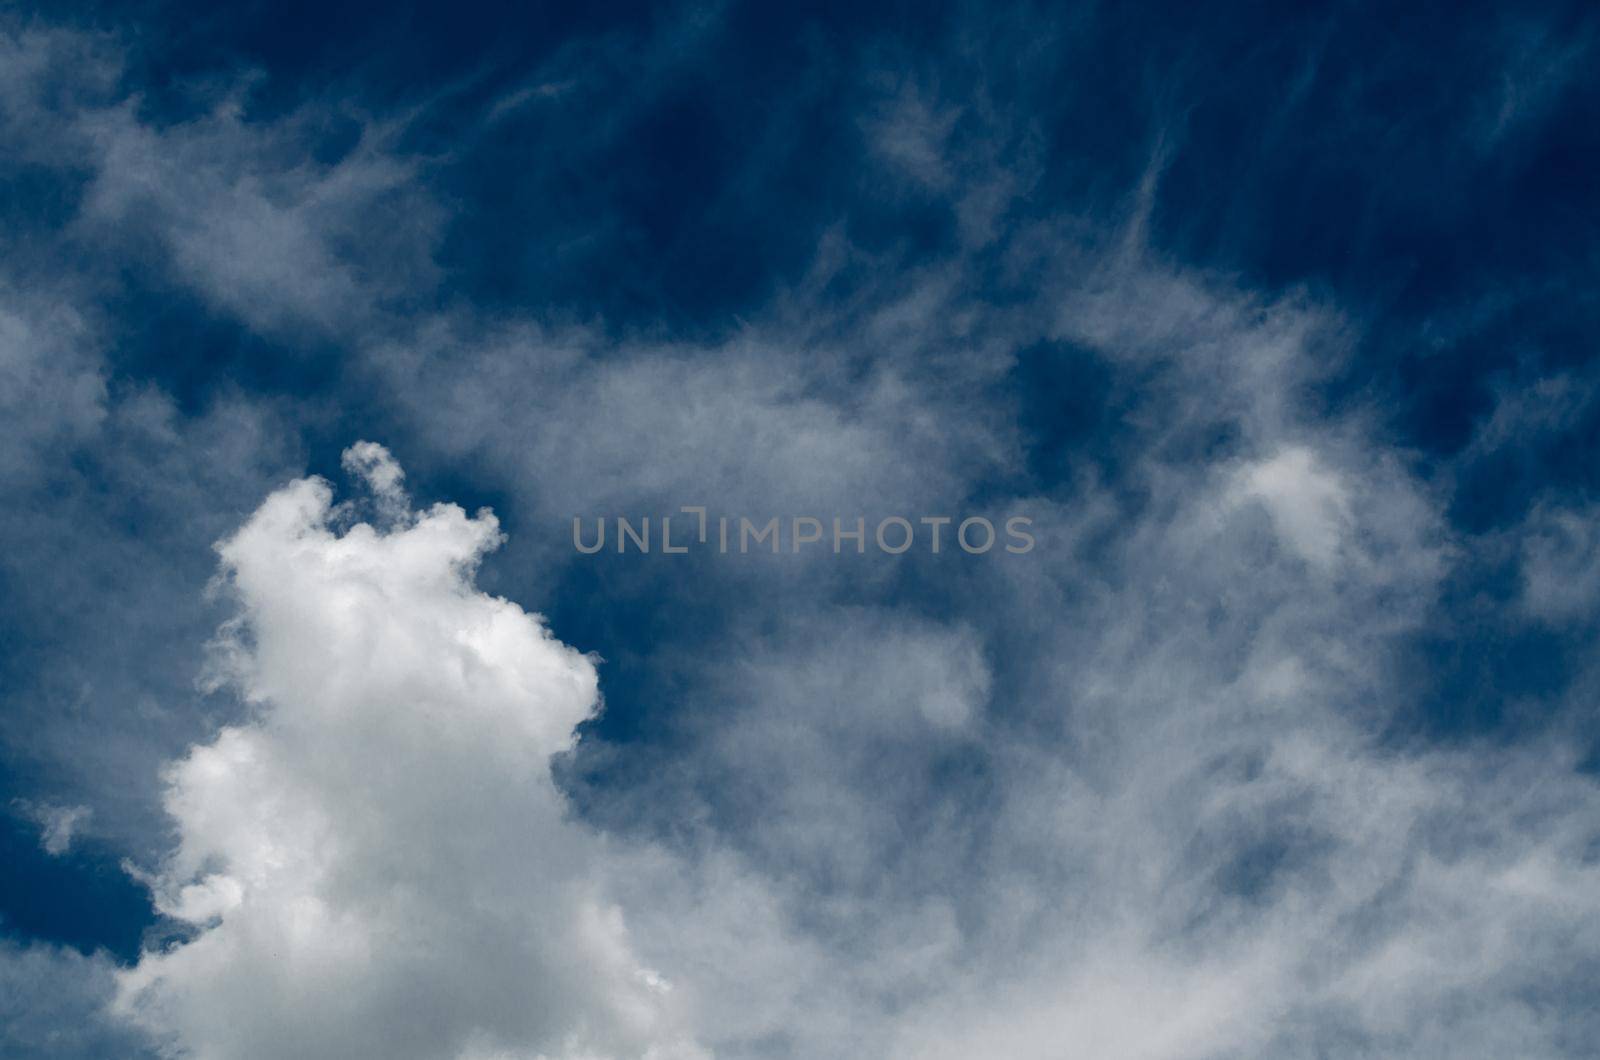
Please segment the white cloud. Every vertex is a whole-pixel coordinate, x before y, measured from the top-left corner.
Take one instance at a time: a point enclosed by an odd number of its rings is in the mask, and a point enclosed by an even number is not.
[[[1452,751],[1386,747],[1378,734],[1406,703],[1394,664],[1427,619],[1454,551],[1436,498],[1360,420],[1317,421],[1298,408],[1320,312],[1286,302],[1265,314],[1191,276],[1130,276],[1095,309],[1109,325],[1094,336],[1108,357],[1170,364],[1180,383],[1153,391],[1155,409],[1136,424],[1122,489],[1140,497],[1136,510],[1088,479],[1066,500],[1027,499],[1046,546],[1027,559],[997,560],[969,580],[988,608],[990,642],[819,602],[791,637],[731,638],[691,703],[712,705],[680,757],[651,773],[690,781],[644,784],[639,814],[704,820],[712,849],[692,883],[652,888],[632,914],[654,962],[696,996],[702,1037],[739,1055],[1040,1058],[1070,1049],[1112,1058],[1570,1055],[1595,952],[1600,893],[1589,824],[1600,794],[1567,745]],[[967,706],[956,729],[930,728],[911,706],[936,687]],[[1184,430],[1237,440],[1211,463],[1181,444]],[[1007,651],[1003,692],[959,660]],[[738,938],[737,987],[701,950]],[[704,784],[703,810],[681,792]]]
[[[1314,453],[1303,447],[1289,446],[1267,459],[1252,463],[1239,471],[1233,489],[1236,497],[1260,501],[1269,511],[1278,533],[1289,547],[1307,561],[1326,568],[1336,562],[1350,519],[1348,492],[1337,473],[1319,464]]]
[[[72,446],[93,435],[107,415],[107,391],[105,376],[88,323],[65,301],[17,294],[0,278],[0,416],[7,428],[0,436],[0,483],[12,484],[36,475],[42,453],[50,448]]]
[[[222,93],[189,85],[195,116],[163,125],[146,119],[142,99],[123,90],[121,43],[109,35],[37,28],[18,32],[0,23],[0,133],[16,160],[91,175],[62,243],[83,239],[97,249],[168,273],[260,332],[346,334],[368,325],[383,298],[428,287],[437,273],[431,255],[444,212],[417,187],[417,164],[390,148],[398,129],[346,108],[313,106],[263,123],[246,117],[251,78],[243,77]],[[332,160],[312,160],[304,151],[306,136],[343,126],[352,142]]]
[[[404,487],[404,473],[399,464],[385,448],[373,442],[359,442],[346,450],[342,457],[342,466],[347,473],[364,481],[371,492],[381,514],[391,521],[404,520],[411,505]]]
[[[42,849],[52,856],[61,856],[68,852],[76,835],[93,814],[87,806],[62,806],[46,804],[30,807],[30,814],[41,828],[40,839]]]
[[[153,881],[159,908],[193,927],[193,938],[166,951],[151,951],[120,977],[120,1012],[200,1058],[698,1056],[674,1027],[672,990],[632,956],[626,925],[596,879],[597,839],[571,822],[548,768],[596,706],[596,674],[589,659],[554,640],[538,617],[472,588],[472,570],[500,538],[495,519],[441,504],[384,531],[362,523],[336,534],[328,485],[310,478],[280,489],[219,551],[241,611],[227,665],[255,714],[171,766],[166,803],[180,841]],[[368,445],[347,456],[382,491],[399,476],[386,452]]]
[[[150,235],[161,245],[178,276],[213,303],[261,331],[282,333],[305,328],[343,336],[367,323],[382,298],[427,287],[435,276],[432,251],[442,213],[417,191],[414,166],[386,148],[394,130],[367,123],[360,115],[294,114],[269,125],[246,122],[239,99],[223,98],[205,116],[165,129],[140,122],[133,101],[86,111],[74,117],[97,174],[86,195],[80,223],[112,243]],[[309,122],[340,118],[358,128],[359,138],[341,159],[315,164],[300,154],[301,130]]]
[[[553,331],[529,324],[486,328],[466,318],[436,320],[409,341],[375,345],[369,354],[428,447],[453,459],[486,458],[508,480],[537,487],[515,491],[539,526],[566,526],[572,518],[674,514],[681,505],[706,505],[712,514],[755,519],[811,514],[819,518],[936,513],[958,503],[968,481],[985,469],[1008,466],[1014,457],[1004,430],[990,417],[972,417],[964,406],[969,393],[999,375],[998,357],[974,356],[952,365],[963,340],[925,322],[947,296],[936,279],[914,285],[904,299],[867,320],[810,318],[802,325],[775,323],[704,345],[661,346],[637,340],[614,344],[586,330]],[[865,368],[857,342],[870,342],[881,360]],[[832,329],[860,326],[866,338],[839,340]]]

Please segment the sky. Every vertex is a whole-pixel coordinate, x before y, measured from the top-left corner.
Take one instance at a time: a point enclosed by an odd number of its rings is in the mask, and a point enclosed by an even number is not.
[[[1600,470],[1600,300],[1600,13],[1578,3],[203,5],[11,4],[0,18],[0,1046],[5,1058],[512,1060],[959,1060],[1591,1057],[1600,1051]],[[740,548],[741,519],[779,536]],[[622,537],[650,520],[649,552]]]

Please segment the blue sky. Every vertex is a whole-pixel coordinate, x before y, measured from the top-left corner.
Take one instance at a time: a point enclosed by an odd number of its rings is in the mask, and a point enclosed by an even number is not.
[[[0,1053],[22,1057],[1560,1057],[1593,1055],[1600,946],[1600,732],[1594,713],[1600,592],[1595,273],[1600,231],[1600,23],[1586,5],[984,5],[190,6],[24,5],[0,20]],[[807,549],[771,555],[577,553],[571,520],[682,516],[685,504],[735,519],[1030,518],[1037,546],[1026,553]]]

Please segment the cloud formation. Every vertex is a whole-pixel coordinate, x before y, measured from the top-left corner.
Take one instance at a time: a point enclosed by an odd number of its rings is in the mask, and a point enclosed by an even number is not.
[[[75,837],[93,814],[87,806],[64,806],[45,804],[25,806],[26,813],[40,826],[40,843],[43,850],[52,856],[61,856],[69,850]]]
[[[33,483],[0,521],[29,615],[86,611],[75,643],[37,665],[58,693],[7,715],[8,750],[46,744],[79,772],[98,827],[174,746],[163,803],[177,834],[120,824],[163,917],[132,967],[44,946],[0,950],[0,977],[73,985],[4,1012],[21,1056],[49,1041],[38,1020],[82,1023],[81,1051],[112,1056],[136,1027],[170,1057],[929,1057],[1568,1057],[1592,1052],[1600,906],[1591,744],[1596,512],[1580,490],[1506,502],[1493,533],[1460,518],[1470,479],[1579,437],[1593,405],[1580,373],[1546,373],[1535,355],[1490,386],[1499,403],[1451,443],[1407,434],[1369,362],[1415,344],[1439,361],[1525,295],[1514,290],[1384,333],[1384,290],[1347,299],[1276,261],[1220,272],[1250,241],[1395,238],[1473,180],[1374,181],[1332,194],[1314,179],[1377,156],[1395,130],[1495,183],[1576,88],[1582,50],[1542,31],[1431,93],[1465,89],[1403,128],[1364,108],[1376,79],[1329,84],[1320,37],[1260,126],[1226,123],[1228,163],[1194,173],[1218,92],[1191,100],[1160,73],[1154,116],[1119,110],[1118,8],[1068,21],[945,25],[951,51],[924,64],[892,47],[820,48],[829,73],[780,100],[700,97],[682,67],[718,48],[729,18],[565,46],[531,75],[394,116],[336,95],[260,102],[238,71],[149,100],[127,86],[112,40],[32,30],[0,40],[4,131],[23,163],[73,175],[58,256],[93,280],[58,298],[0,296],[0,410],[11,417],[0,481]],[[1038,549],[942,566],[931,556],[587,565],[564,548],[569,518],[672,510],[690,502],[751,514],[1030,512]],[[650,299],[705,282],[682,263],[729,231],[781,259],[730,321],[607,319],[547,293],[599,261],[606,291]],[[156,287],[180,339],[167,369],[111,368],[77,304],[121,269]],[[226,624],[200,699],[178,646],[198,626],[200,545],[221,533]],[[1515,733],[1417,733],[1419,699],[1460,723],[1463,673],[1495,705],[1563,713],[1564,724]],[[1293,201],[1266,223],[1267,195],[1226,168],[1252,133],[1294,168]],[[1571,649],[1534,656],[1526,689],[1432,663],[1545,638]],[[610,635],[603,714],[596,665],[500,593],[564,612],[563,638]],[[364,496],[338,504],[316,468],[375,423],[407,462],[366,441],[343,452]],[[811,121],[840,171],[775,204],[790,152],[817,152]],[[683,137],[749,106],[719,131],[751,147],[717,185],[693,166],[718,154],[717,137]],[[443,504],[414,512],[410,496],[491,496],[516,534],[504,553],[496,519]],[[108,656],[110,674],[160,666],[137,699],[61,658]],[[651,212],[680,169],[692,207]],[[86,1017],[115,989],[114,1023]],[[451,152],[424,152],[458,118]],[[1252,51],[1238,76],[1274,67]]]
[[[341,528],[327,483],[305,478],[277,491],[218,551],[240,615],[226,631],[220,664],[253,708],[250,720],[228,727],[170,768],[166,800],[180,843],[151,880],[160,912],[188,927],[190,936],[120,975],[119,1010],[180,1051],[206,1057],[290,1057],[693,1056],[673,1024],[670,986],[634,957],[622,915],[605,897],[593,872],[599,841],[572,823],[548,768],[597,705],[596,676],[591,660],[554,640],[540,618],[472,588],[472,572],[500,536],[495,518],[442,504],[420,513],[392,511],[389,526],[360,522]],[[385,451],[365,443],[346,454],[382,502],[394,501],[398,470]]]
[[[700,694],[739,705],[699,732],[677,774],[619,799],[634,822],[669,819],[676,841],[599,837],[569,813],[548,769],[596,707],[595,668],[518,607],[471,588],[472,568],[500,538],[494,518],[443,505],[366,524],[316,479],[279,490],[220,551],[241,611],[218,648],[255,715],[174,764],[167,783],[181,844],[152,880],[161,910],[193,935],[120,974],[119,1010],[180,1052],[204,1057],[337,1056],[1057,1056],[1063,1041],[1116,1057],[1338,1055],[1565,1057],[1580,1015],[1600,899],[1589,851],[1600,793],[1563,748],[1406,752],[1383,748],[1364,730],[1390,694],[1383,657],[1422,613],[1375,615],[1390,593],[1425,594],[1441,568],[1408,552],[1432,547],[1384,525],[1403,481],[1344,471],[1337,541],[1308,554],[1294,520],[1250,532],[1236,470],[1179,491],[1109,559],[1104,595],[1066,605],[1079,622],[1024,612],[1038,652],[1065,665],[1044,675],[1030,719],[996,710],[988,654],[970,632],[832,608],[779,635],[747,643]],[[384,450],[362,444],[345,457],[379,497],[393,500],[401,472]],[[1202,635],[1183,615],[1222,592],[1233,603]],[[1273,504],[1306,499],[1248,471]],[[1050,582],[1077,580],[1070,554],[1055,554]],[[1328,458],[1291,460],[1301,474]]]

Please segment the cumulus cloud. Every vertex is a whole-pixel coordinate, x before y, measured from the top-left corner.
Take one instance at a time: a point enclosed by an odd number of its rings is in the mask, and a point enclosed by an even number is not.
[[[226,668],[254,713],[171,766],[166,803],[180,843],[151,880],[159,910],[188,927],[191,937],[170,949],[149,952],[119,979],[119,1010],[180,1052],[206,1057],[698,1056],[673,1025],[671,988],[632,954],[626,922],[596,880],[597,839],[571,823],[548,766],[597,707],[596,674],[591,660],[555,640],[538,617],[472,588],[472,571],[500,536],[495,518],[440,504],[385,530],[361,522],[338,533],[328,484],[305,478],[278,491],[219,549],[240,613],[227,635]],[[383,449],[363,444],[346,456],[382,497],[392,498],[399,470]]]
[[[406,517],[410,504],[404,488],[404,472],[398,463],[384,447],[372,442],[360,442],[345,451],[341,461],[344,470],[364,482],[382,514],[392,521],[400,521]]]

